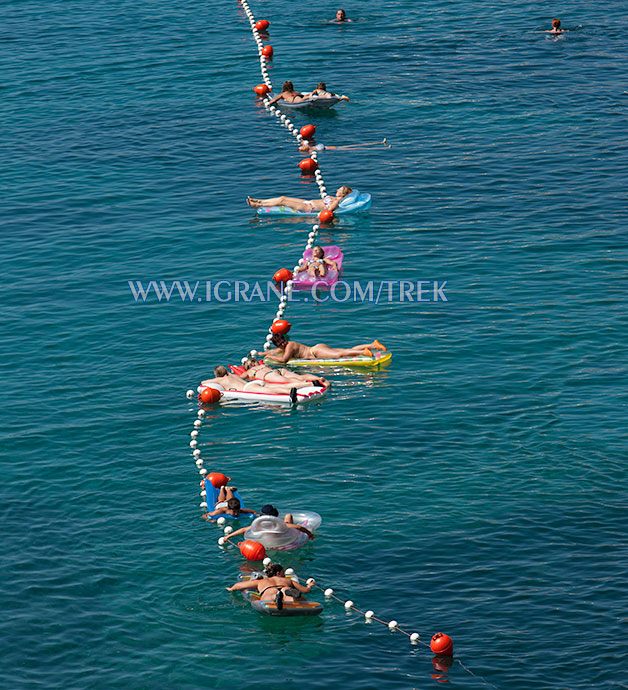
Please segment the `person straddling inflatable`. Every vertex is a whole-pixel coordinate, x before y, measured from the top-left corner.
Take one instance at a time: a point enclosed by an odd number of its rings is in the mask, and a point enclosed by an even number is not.
[[[255,511],[250,509],[241,508],[240,500],[234,496],[234,491],[238,491],[236,487],[226,486],[221,486],[218,498],[213,510],[207,513],[207,516],[217,516],[223,514],[228,514],[237,517],[241,514],[259,514]]]
[[[301,153],[321,152],[327,150],[350,150],[372,146],[382,146],[389,148],[393,147],[387,143],[387,139],[385,137],[382,141],[376,142],[371,142],[359,144],[353,144],[338,146],[331,146],[320,143],[316,144],[310,141],[304,140],[299,144],[298,149]]]
[[[276,349],[267,351],[266,355],[269,359],[282,363],[288,362],[292,359],[335,359],[359,356],[373,357],[372,349],[387,350],[377,339],[368,344],[356,345],[348,349],[332,348],[325,344],[320,343],[310,347],[294,341],[288,341],[282,334],[275,334],[272,338],[273,345],[276,345]]]
[[[293,517],[291,513],[287,513],[283,519],[287,527],[305,533],[311,541],[315,538],[314,533],[304,526],[294,522]],[[277,509],[270,504],[265,504],[260,511],[260,516],[266,516],[279,517],[279,513]],[[231,538],[243,534],[251,528],[247,526],[225,535],[223,538],[225,543]]]
[[[353,20],[351,20],[346,17],[346,13],[344,9],[339,9],[336,13],[335,19],[331,20],[332,22],[339,23],[350,22]]]
[[[289,102],[298,102],[304,100],[304,96],[300,93],[295,90],[292,82],[288,80],[283,82],[282,87],[282,92],[270,100],[269,105],[272,105],[280,100],[283,100]]]
[[[340,95],[327,91],[326,83],[321,81],[317,85],[315,89],[308,93],[303,94],[303,98],[310,98],[313,96],[320,98],[337,98],[342,101],[343,100],[350,101],[349,97],[345,95]]]
[[[281,196],[267,199],[259,199],[247,197],[247,204],[253,208],[280,206],[284,206],[299,211],[310,213],[317,211],[328,210],[334,211],[344,198],[352,192],[352,188],[346,185],[339,187],[334,197],[328,195],[323,199],[306,200],[302,199],[285,196]]]
[[[230,587],[226,587],[227,591],[238,591],[250,589],[255,589],[259,592],[261,601],[275,601],[278,610],[282,610],[284,602],[292,602],[305,600],[302,595],[310,592],[312,587],[315,583],[313,579],[309,581],[310,585],[303,585],[295,580],[286,577],[284,568],[279,563],[271,563],[266,569],[266,577],[254,580],[241,581],[236,583]]]
[[[265,385],[263,381],[247,381],[241,377],[235,374],[229,373],[226,367],[220,365],[214,368],[215,378],[202,381],[201,386],[220,388],[231,391],[238,391],[256,393],[290,393],[294,392],[296,398],[296,389],[312,385],[310,382],[302,381],[294,381],[286,383]]]
[[[324,278],[327,274],[328,266],[334,270],[338,271],[338,266],[336,262],[325,258],[323,247],[318,246],[314,246],[312,250],[312,258],[298,268],[295,274],[305,271],[314,278]]]
[[[244,364],[245,371],[244,376],[250,380],[255,381],[262,381],[274,384],[289,383],[293,381],[303,382],[307,382],[311,385],[320,385],[328,387],[332,384],[323,377],[310,374],[297,374],[287,369],[274,369],[260,362],[254,358],[249,358]]]

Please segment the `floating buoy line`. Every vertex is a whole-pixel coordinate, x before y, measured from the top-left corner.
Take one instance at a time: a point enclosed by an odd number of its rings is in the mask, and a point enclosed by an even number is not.
[[[347,613],[356,613],[364,617],[365,624],[378,623],[394,633],[398,632],[407,637],[411,645],[421,645],[427,647],[436,655],[433,659],[434,669],[446,672],[455,662],[466,672],[491,687],[497,687],[467,668],[458,657],[453,658],[453,641],[448,635],[438,632],[432,636],[429,643],[425,642],[417,632],[407,632],[395,619],[385,620],[376,616],[373,610],[362,610],[356,606],[353,600],[340,598],[331,587],[323,587],[312,578],[306,578],[307,584],[321,591],[326,600],[333,600],[342,605]],[[275,53],[271,45],[263,43],[260,33],[267,30],[270,25],[268,20],[256,20],[246,0],[239,1],[250,24],[253,37],[257,46],[263,83],[253,87],[254,92],[263,99],[264,108],[299,141],[313,138],[315,126],[309,124],[297,129],[291,120],[271,103],[267,95],[273,90],[266,63]],[[264,352],[270,349],[273,335],[279,332],[286,333],[290,325],[284,318],[292,288],[292,277],[303,264],[305,259],[300,258],[292,271],[283,268],[274,275],[275,280],[281,287],[281,295],[277,311],[268,330],[263,347]],[[200,479],[200,508],[205,511],[208,507],[205,483],[207,473],[197,439],[205,416],[205,410],[201,408],[197,412],[190,435],[189,445]],[[312,152],[298,164],[302,171],[309,174],[314,173],[321,198],[324,199],[327,193],[322,173],[317,158],[317,151]],[[257,562],[263,559],[264,568],[271,564],[271,559],[267,557],[261,543],[244,541],[238,545],[242,554]],[[314,245],[320,228],[319,224],[313,224],[304,248],[311,249]],[[326,222],[333,219],[331,212],[321,211],[319,222]],[[253,349],[241,361],[261,354]],[[229,524],[222,528],[226,536],[234,530]],[[196,397],[196,391],[188,390],[186,395],[190,400]],[[288,568],[285,572],[288,577],[296,575],[294,569]],[[218,518],[217,523],[222,527],[226,520]],[[218,542],[221,547],[227,546],[221,537]],[[262,549],[254,548],[248,544],[256,544]],[[201,401],[208,403],[216,401],[208,399]],[[331,218],[322,216],[330,212]]]

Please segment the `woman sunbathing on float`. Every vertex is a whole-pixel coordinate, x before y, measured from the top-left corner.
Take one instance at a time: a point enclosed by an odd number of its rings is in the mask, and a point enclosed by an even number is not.
[[[270,101],[268,105],[272,105],[281,100],[289,102],[298,102],[304,100],[304,96],[300,93],[295,90],[292,81],[284,81],[282,85],[282,92],[276,96]]]
[[[327,274],[328,266],[332,268],[333,270],[338,271],[338,266],[336,262],[325,257],[323,248],[319,246],[315,246],[312,250],[312,258],[309,260],[295,271],[295,275],[301,272],[305,271],[314,278],[324,278]]]
[[[256,359],[250,358],[244,364],[245,372],[244,376],[253,381],[262,381],[274,384],[281,384],[297,382],[301,383],[305,382],[309,382],[315,385],[322,385],[329,388],[330,383],[323,377],[310,374],[299,375],[287,369],[274,369],[264,364],[260,364]]]
[[[315,211],[330,210],[332,211],[337,208],[341,201],[352,192],[352,188],[346,185],[344,185],[338,188],[335,196],[327,196],[323,199],[306,200],[292,197],[282,196],[266,199],[256,199],[251,197],[247,197],[247,204],[253,208],[265,207],[282,206],[307,213],[311,213]]]
[[[272,341],[276,349],[267,351],[266,355],[269,359],[282,363],[288,362],[292,359],[320,359],[325,360],[349,357],[364,356],[373,357],[372,349],[387,350],[377,339],[368,344],[363,344],[354,346],[348,349],[332,348],[325,344],[320,343],[310,347],[294,341],[289,341],[282,335],[276,334],[272,337]]]

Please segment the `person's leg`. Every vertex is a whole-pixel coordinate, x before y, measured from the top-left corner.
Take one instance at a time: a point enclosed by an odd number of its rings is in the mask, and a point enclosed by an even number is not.
[[[249,197],[247,198],[247,202],[252,208],[265,207],[285,206],[299,211],[310,212],[311,208],[310,202],[302,199],[294,198],[285,196],[281,196],[267,199],[256,199]]]
[[[370,345],[360,345],[350,349],[332,348],[325,344],[320,343],[312,347],[312,351],[316,358],[321,359],[332,359],[344,357],[358,356],[366,354],[370,351]]]

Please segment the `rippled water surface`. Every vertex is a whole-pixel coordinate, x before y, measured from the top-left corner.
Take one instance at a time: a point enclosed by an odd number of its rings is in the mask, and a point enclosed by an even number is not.
[[[447,301],[401,302],[395,289],[392,303],[295,303],[287,311],[295,340],[343,345],[379,338],[394,352],[391,366],[379,372],[334,371],[330,397],[297,409],[236,405],[209,408],[198,439],[207,468],[228,472],[253,507],[268,503],[320,512],[324,521],[314,542],[283,561],[427,641],[440,629],[453,637],[457,659],[446,674],[434,668],[430,650],[330,602],[317,620],[265,620],[223,588],[237,578],[241,560],[217,547],[218,528],[200,519],[198,476],[188,444],[197,407],[183,396],[218,363],[235,362],[252,347],[260,348],[276,306],[270,303],[133,299],[127,280],[175,280],[204,281],[265,279],[300,256],[311,222],[256,218],[244,202],[245,196],[316,196],[316,183],[298,175],[295,141],[256,101],[250,88],[262,80],[248,22],[236,1],[17,1],[0,7],[2,245],[2,520],[4,529],[0,685],[9,688],[429,688],[439,681],[466,688],[627,688],[626,412],[627,30],[624,3],[593,4],[373,2],[344,6],[353,24],[329,24],[338,5],[253,1],[255,17],[271,19],[271,80],[309,89],[321,80],[352,99],[327,113],[294,115],[295,124],[316,123],[318,140],[332,146],[388,138],[393,147],[324,152],[319,159],[328,190],[346,183],[374,195],[370,214],[341,220],[321,238],[344,249],[346,281],[446,281]],[[556,11],[569,32],[557,39],[543,34]]]

